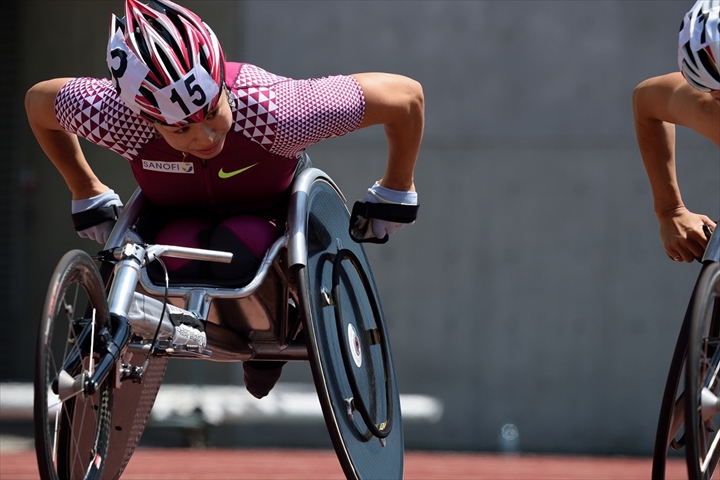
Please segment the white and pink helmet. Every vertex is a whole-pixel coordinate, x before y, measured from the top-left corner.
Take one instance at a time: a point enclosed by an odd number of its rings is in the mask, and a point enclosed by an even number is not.
[[[720,0],[698,0],[684,18],[680,28],[678,50],[678,61],[680,69],[686,80],[695,88],[701,91],[706,92],[713,90],[720,90]]]
[[[145,5],[136,0],[126,0],[125,18],[120,19],[112,15],[107,54],[107,62],[113,82],[120,97],[127,106],[150,122],[176,126],[194,122],[201,122],[207,113],[216,107],[224,82],[224,57],[220,44],[211,29],[193,12],[168,0],[151,0],[149,5]]]

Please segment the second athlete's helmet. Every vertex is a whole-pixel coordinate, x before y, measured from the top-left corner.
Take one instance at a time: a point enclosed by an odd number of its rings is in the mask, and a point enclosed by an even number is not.
[[[107,62],[114,85],[120,97],[127,106],[147,120],[167,125],[183,125],[187,123],[202,121],[206,114],[215,108],[223,88],[224,57],[220,44],[212,31],[195,13],[168,0],[151,0],[148,6],[137,0],[126,0],[125,18],[120,19],[112,15],[107,55]]]
[[[678,61],[680,69],[685,78],[692,86],[701,91],[720,90],[720,0],[698,0],[682,20],[679,36],[678,55]]]

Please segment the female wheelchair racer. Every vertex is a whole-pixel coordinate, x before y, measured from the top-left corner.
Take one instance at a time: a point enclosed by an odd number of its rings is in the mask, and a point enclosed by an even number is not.
[[[60,172],[72,193],[72,218],[79,235],[104,244],[122,206],[122,200],[94,174],[81,149],[78,136],[111,150],[128,160],[139,187],[150,202],[165,209],[155,238],[174,245],[232,250],[234,263],[209,267],[216,280],[241,281],[252,277],[265,251],[282,235],[289,189],[296,174],[304,168],[303,153],[307,147],[323,139],[339,136],[372,125],[383,125],[388,143],[388,162],[384,176],[368,189],[364,202],[382,205],[418,205],[413,175],[424,127],[424,100],[421,85],[405,76],[380,73],[365,73],[299,80],[278,76],[251,64],[226,62],[219,41],[211,29],[193,12],[167,0],[153,0],[147,6],[136,0],[126,0],[124,18],[112,17],[107,55],[111,79],[59,78],[38,83],[26,93],[26,107],[29,123],[41,147]],[[281,364],[243,363],[247,389],[257,397],[265,396],[280,376]],[[377,217],[360,219],[355,236],[364,240],[383,239],[405,224]],[[204,266],[186,260],[168,259],[169,274],[177,278],[190,279],[205,275]]]
[[[260,398],[277,382],[284,361],[310,360],[328,426],[347,477],[364,478],[389,464],[377,458],[392,457],[392,477],[402,468],[402,437],[388,345],[369,267],[357,241],[384,242],[398,228],[414,220],[417,204],[413,175],[424,127],[424,99],[421,85],[407,77],[378,72],[298,80],[276,75],[248,63],[226,62],[216,35],[192,12],[167,0],[151,0],[150,5],[126,0],[124,18],[112,17],[107,55],[111,79],[60,78],[39,82],[25,94],[28,121],[42,149],[57,168],[72,193],[72,218],[79,235],[105,244],[99,273],[80,251],[69,252],[59,264],[50,286],[38,342],[35,413],[40,471],[47,478],[120,476],[142,432],[169,356],[204,358],[211,355],[193,341],[181,343],[173,336],[181,327],[164,321],[174,292],[184,301],[183,310],[196,318],[216,361],[242,361],[248,391]],[[305,149],[314,143],[372,125],[383,125],[388,143],[388,168],[350,215],[336,186],[306,161]],[[140,187],[123,212],[122,199],[96,176],[81,150],[79,137],[113,151],[127,160]],[[249,318],[241,313],[258,306],[261,328],[247,328],[246,322],[218,329],[211,318]],[[164,256],[169,280],[156,296],[152,268]],[[233,264],[206,266],[208,248],[232,252]],[[85,293],[85,308],[72,309],[64,294],[74,286]],[[163,309],[153,324],[150,303],[159,297]],[[133,318],[136,294],[143,295],[145,309]],[[56,359],[53,341],[59,332],[63,349]],[[315,326],[341,323],[338,332]],[[305,259],[289,269],[285,258]],[[154,333],[141,330],[143,320],[149,320]],[[61,403],[49,404],[48,397],[60,394]],[[138,352],[146,363],[133,364]],[[160,251],[149,246],[167,242]]]

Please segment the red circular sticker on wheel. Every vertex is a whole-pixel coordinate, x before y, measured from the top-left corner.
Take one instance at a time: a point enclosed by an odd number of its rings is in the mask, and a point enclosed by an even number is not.
[[[357,367],[360,368],[362,364],[362,356],[360,340],[354,327],[352,324],[348,324],[348,342],[350,350],[352,354],[353,359]]]

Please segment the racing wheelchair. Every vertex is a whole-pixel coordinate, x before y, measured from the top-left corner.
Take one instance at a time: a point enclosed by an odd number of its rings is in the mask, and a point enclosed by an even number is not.
[[[38,335],[34,384],[34,419],[38,467],[43,480],[119,478],[141,438],[170,359],[242,362],[251,360],[308,361],[332,444],[347,478],[402,478],[404,466],[403,425],[390,345],[379,297],[363,247],[352,238],[348,230],[350,216],[340,189],[323,171],[310,167],[298,174],[292,186],[285,234],[270,247],[251,282],[238,288],[208,284],[159,284],[150,277],[147,267],[163,256],[208,261],[230,262],[232,253],[144,243],[135,226],[148,203],[139,188],[127,203],[103,251],[93,258],[82,250],[71,250],[61,258],[50,281]],[[182,318],[200,320],[206,331],[200,333]]]
[[[704,233],[709,240],[702,262],[702,267],[690,299],[672,358],[662,401],[654,449],[652,473],[653,480],[665,479],[665,468],[669,451],[684,448],[689,480],[710,480],[716,470],[720,459],[720,233],[712,233],[707,226]]]

